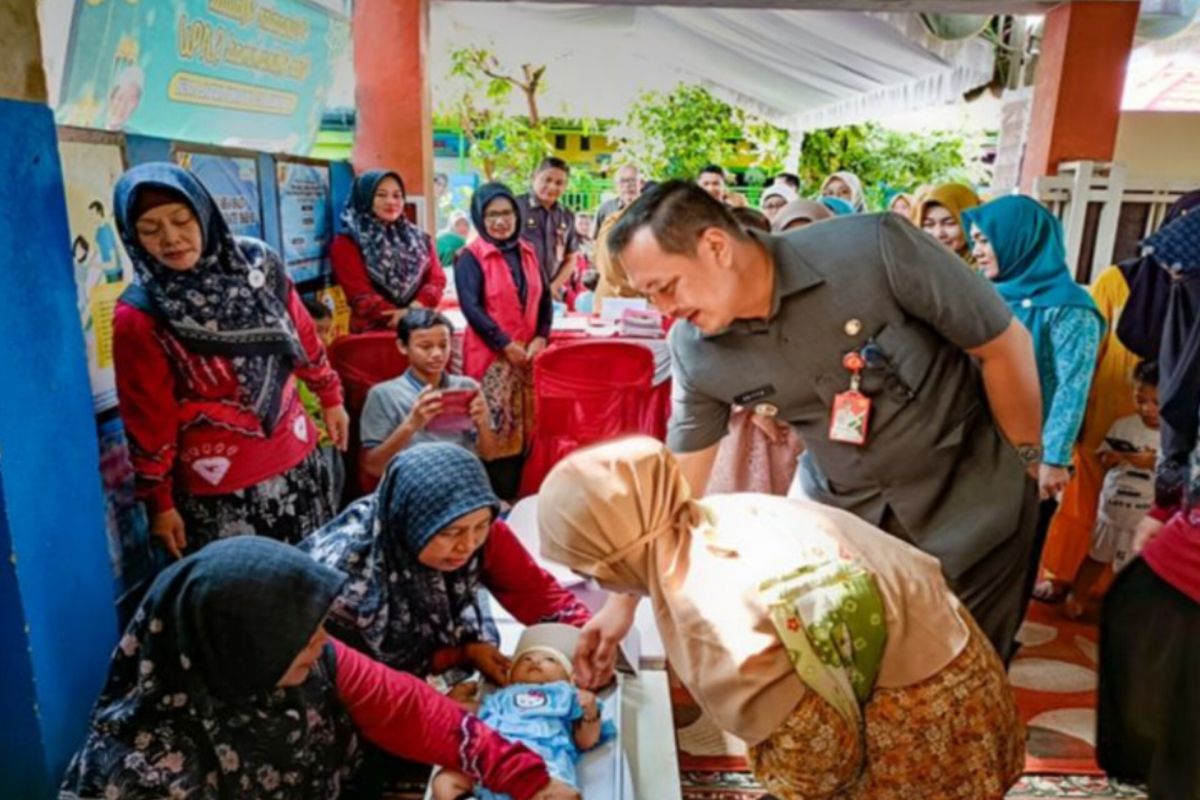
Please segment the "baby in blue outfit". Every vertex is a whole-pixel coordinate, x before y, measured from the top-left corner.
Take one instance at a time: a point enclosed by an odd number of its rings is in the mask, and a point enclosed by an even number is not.
[[[611,722],[601,722],[601,703],[592,692],[576,688],[571,682],[572,664],[570,656],[578,637],[578,630],[569,626],[551,623],[530,627],[522,636],[509,671],[509,685],[487,693],[476,713],[482,721],[511,741],[522,743],[542,757],[552,778],[577,787],[576,764],[581,754],[612,738],[615,733]],[[508,795],[498,795],[478,786],[464,773],[442,769],[433,780],[433,800],[509,800]]]

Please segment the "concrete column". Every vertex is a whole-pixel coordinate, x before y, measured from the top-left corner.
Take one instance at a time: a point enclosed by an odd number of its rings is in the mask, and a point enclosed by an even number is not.
[[[1059,163],[1075,160],[1109,161],[1113,157],[1120,114],[1120,103],[1139,10],[1139,2],[1101,2],[1093,0],[1064,3],[1047,13],[1033,101],[1028,141],[1022,167],[1021,186],[1028,191],[1035,177],[1054,174]]]
[[[436,216],[433,204],[433,139],[428,67],[429,30],[429,0],[357,0],[354,7],[353,30],[357,118],[352,162],[357,172],[375,168],[393,169],[402,175],[409,197],[425,196],[428,225],[432,230]]]
[[[5,131],[0,166],[9,190],[0,194],[0,284],[6,288],[0,335],[0,363],[4,376],[0,405],[0,721],[0,798],[51,798],[69,758],[81,743],[90,709],[103,682],[111,650],[116,640],[113,573],[108,553],[91,393],[72,270],[64,190],[53,117],[47,105],[35,0],[10,0],[0,5],[0,130]]]

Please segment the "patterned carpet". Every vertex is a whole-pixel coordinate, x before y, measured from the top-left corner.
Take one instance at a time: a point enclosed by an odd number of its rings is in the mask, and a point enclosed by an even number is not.
[[[1058,608],[1033,603],[1027,620],[1018,635],[1022,648],[1010,668],[1010,676],[1021,712],[1029,731],[1027,764],[1026,771],[1031,774],[1103,775],[1095,760],[1096,699],[1098,648],[1098,634],[1095,626],[1062,618]]]

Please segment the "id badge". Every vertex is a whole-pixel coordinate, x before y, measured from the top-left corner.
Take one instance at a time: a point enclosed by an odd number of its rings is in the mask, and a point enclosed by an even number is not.
[[[865,445],[867,440],[869,416],[872,401],[860,392],[852,389],[835,396],[832,407],[829,440],[859,446]]]

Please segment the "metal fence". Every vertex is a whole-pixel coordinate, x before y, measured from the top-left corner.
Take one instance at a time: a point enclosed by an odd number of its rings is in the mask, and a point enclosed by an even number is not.
[[[605,199],[616,196],[612,181],[598,181],[586,189],[566,191],[559,201],[573,212],[588,211],[594,212]],[[745,186],[729,185],[727,191],[744,196],[751,207],[757,208],[762,193],[766,187],[762,186]]]
[[[1088,285],[1108,266],[1137,255],[1139,241],[1159,227],[1169,206],[1195,186],[1193,181],[1130,176],[1122,164],[1081,161],[1059,164],[1057,175],[1040,177],[1035,180],[1032,195],[1062,219],[1068,254],[1067,259],[1078,281]]]

